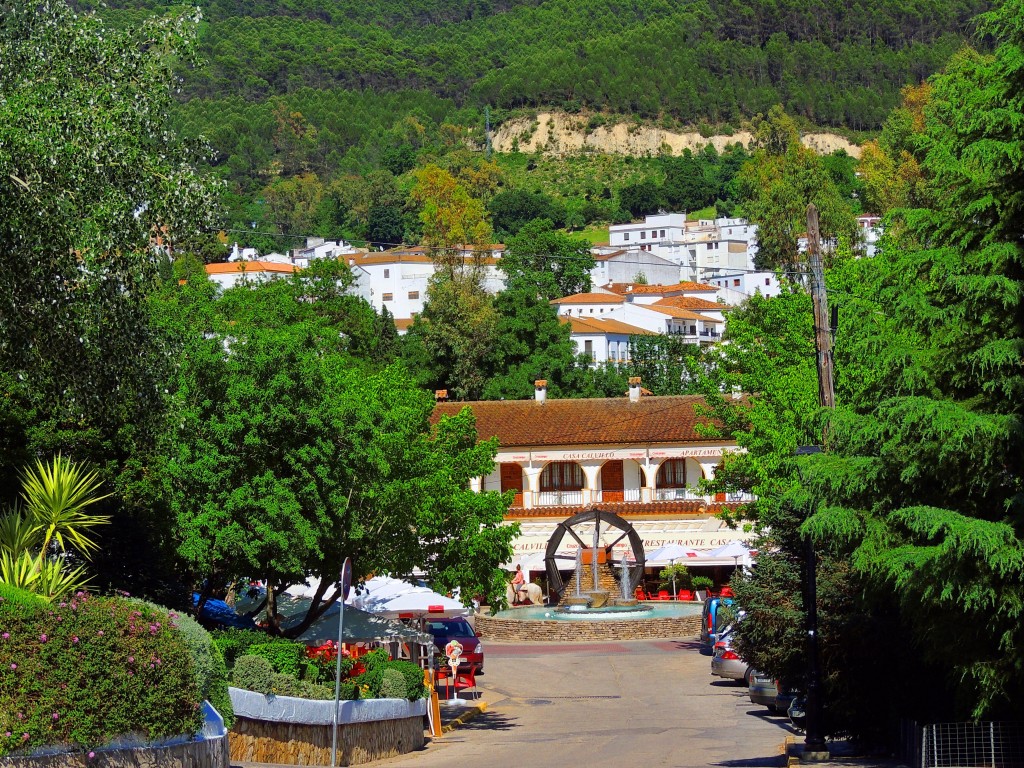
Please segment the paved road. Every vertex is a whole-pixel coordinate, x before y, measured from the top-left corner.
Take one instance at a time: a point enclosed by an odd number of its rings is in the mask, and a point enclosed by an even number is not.
[[[385,762],[389,765],[423,768],[460,765],[493,768],[595,768],[599,766],[686,768],[700,766],[784,766],[779,747],[790,732],[784,720],[750,704],[745,688],[710,677],[708,656],[700,656],[695,643],[681,641],[641,642],[607,644],[509,646],[486,643],[486,675],[479,677],[489,709],[472,721],[430,744],[425,750]]]

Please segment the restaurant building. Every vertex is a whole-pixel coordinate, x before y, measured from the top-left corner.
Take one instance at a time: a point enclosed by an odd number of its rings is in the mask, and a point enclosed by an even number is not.
[[[521,534],[514,542],[515,557],[520,560],[541,554],[559,522],[595,506],[625,518],[641,536],[646,553],[671,542],[705,552],[749,537],[749,533],[728,527],[715,515],[752,499],[746,494],[707,494],[700,486],[703,479],[712,479],[724,455],[738,449],[734,440],[708,436],[711,420],[698,411],[704,400],[698,396],[645,396],[639,378],[632,378],[627,392],[620,398],[580,399],[548,399],[545,380],[536,382],[536,399],[516,401],[438,402],[433,420],[470,408],[474,413],[480,440],[497,437],[499,444],[494,472],[473,482],[474,491],[514,491],[514,500],[506,518],[520,524]],[[567,542],[565,557],[574,557],[575,542]]]

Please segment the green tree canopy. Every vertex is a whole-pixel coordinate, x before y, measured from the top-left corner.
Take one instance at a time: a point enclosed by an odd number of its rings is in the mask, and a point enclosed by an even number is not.
[[[514,529],[501,524],[509,500],[497,494],[471,494],[468,481],[492,470],[495,444],[477,442],[473,420],[463,415],[430,430],[433,397],[414,386],[401,364],[386,365],[370,342],[378,330],[371,307],[342,293],[335,274],[306,272],[292,280],[232,288],[217,299],[186,292],[189,285],[168,287],[167,312],[188,314],[190,338],[175,381],[171,427],[165,439],[153,494],[164,499],[175,521],[175,551],[195,584],[206,583],[208,590],[245,576],[268,580],[268,615],[275,615],[275,595],[286,586],[317,575],[323,584],[299,632],[338,597],[332,587],[343,557],[352,557],[360,573],[385,572],[405,575],[420,567],[443,588],[460,587],[469,594],[490,594],[501,575],[496,566],[507,559]]]
[[[153,247],[156,240],[174,246],[211,222],[211,188],[190,163],[195,158],[168,127],[174,66],[192,56],[196,20],[188,15],[144,22],[124,29],[107,29],[93,16],[77,16],[63,3],[56,1],[5,5],[0,30],[0,237],[0,361],[4,400],[31,421],[14,426],[13,451],[0,458],[0,475],[32,454],[62,449],[80,458],[92,457],[101,466],[134,450],[143,450],[157,428],[163,408],[162,386],[168,355],[144,311],[145,298],[153,286],[161,256]]]

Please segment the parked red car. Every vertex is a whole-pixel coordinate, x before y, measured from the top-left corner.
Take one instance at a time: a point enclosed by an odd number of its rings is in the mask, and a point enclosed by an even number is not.
[[[428,620],[426,629],[433,636],[435,646],[440,657],[439,664],[447,664],[444,647],[452,640],[456,640],[462,645],[463,651],[459,671],[468,671],[470,665],[474,663],[477,667],[476,674],[481,674],[483,670],[484,655],[483,646],[475,631],[465,618],[439,618]]]

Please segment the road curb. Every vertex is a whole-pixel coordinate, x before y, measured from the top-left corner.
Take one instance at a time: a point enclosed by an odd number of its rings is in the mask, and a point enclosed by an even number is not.
[[[787,768],[794,768],[802,764],[799,756],[794,749],[796,741],[793,736],[786,736],[782,748],[782,752],[786,759]]]
[[[480,702],[464,712],[458,717],[442,725],[442,734],[448,733],[462,725],[467,723],[479,715],[487,709],[487,702]]]

